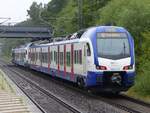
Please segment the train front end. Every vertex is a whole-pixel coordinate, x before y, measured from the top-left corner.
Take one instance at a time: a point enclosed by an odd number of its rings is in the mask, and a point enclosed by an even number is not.
[[[130,87],[134,85],[135,72],[135,68],[134,49],[134,43],[133,39],[129,33],[129,32],[124,29],[125,28],[119,27],[110,26],[106,26],[104,27],[98,27],[95,32],[92,36],[91,41],[92,39],[93,52],[94,56],[94,66],[95,68],[93,73],[88,72],[88,78],[92,76],[95,77],[94,81],[91,81],[87,82],[87,86],[88,85],[93,82],[98,89],[106,91],[116,92],[125,91],[129,89]]]

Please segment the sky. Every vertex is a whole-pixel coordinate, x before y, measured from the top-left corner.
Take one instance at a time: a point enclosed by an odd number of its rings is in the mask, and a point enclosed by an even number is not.
[[[46,4],[50,1],[52,0],[0,0],[0,21],[1,22],[5,21],[7,19],[1,19],[2,18],[12,18],[8,20],[10,21],[4,22],[6,23],[10,22],[14,23],[23,21],[27,19],[28,18],[27,15],[27,11],[30,7],[34,1],[38,3],[41,3]]]

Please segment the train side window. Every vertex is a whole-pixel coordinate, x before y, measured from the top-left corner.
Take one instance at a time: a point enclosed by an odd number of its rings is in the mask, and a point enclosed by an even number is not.
[[[61,62],[63,66],[64,60],[64,53],[62,52],[61,60],[62,59],[61,61],[63,62]]]
[[[70,66],[70,52],[67,52],[67,66]]]
[[[48,63],[48,51],[46,54],[46,63]]]
[[[77,49],[76,54],[76,62],[78,65],[79,61],[79,51]]]
[[[89,43],[86,44],[87,48],[87,56],[91,56],[91,52]]]
[[[54,51],[54,62],[56,62],[56,51]]]
[[[74,50],[74,64],[78,63],[77,62],[77,52],[78,51]]]
[[[44,55],[45,54],[41,53],[42,58],[41,61],[44,62]]]
[[[62,51],[62,66],[64,63],[64,53]]]
[[[38,59],[38,52],[36,52],[36,62]]]
[[[79,50],[79,64],[82,64],[82,50]]]
[[[41,53],[42,58],[41,61],[44,62],[44,55],[45,54]]]
[[[63,65],[63,52],[60,52],[60,65]]]
[[[44,60],[46,64],[48,61],[48,53],[43,54],[45,55],[45,60]]]
[[[56,52],[56,64],[58,64],[58,52]]]
[[[39,61],[41,61],[41,52],[39,52]]]
[[[61,53],[60,51],[59,56],[60,65],[62,65],[62,51]]]
[[[52,50],[50,54],[51,58],[51,61],[53,61],[53,54]]]
[[[82,64],[82,50],[75,50],[74,53],[74,63],[77,64]]]

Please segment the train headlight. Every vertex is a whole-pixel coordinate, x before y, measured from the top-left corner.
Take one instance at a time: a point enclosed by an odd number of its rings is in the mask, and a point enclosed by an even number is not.
[[[96,69],[99,70],[107,70],[107,67],[105,66],[96,66]]]
[[[127,65],[129,66],[125,66],[124,65],[123,70],[129,70],[133,69],[133,65]]]

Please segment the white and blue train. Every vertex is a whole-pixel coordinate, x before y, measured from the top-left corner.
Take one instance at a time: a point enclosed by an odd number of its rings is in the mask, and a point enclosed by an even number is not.
[[[29,44],[23,48],[17,48],[12,50],[13,60],[14,63],[20,65],[27,66],[32,69],[54,76],[71,81],[78,84],[79,86],[96,89],[103,91],[111,91],[116,92],[125,91],[129,89],[134,83],[135,73],[135,69],[134,46],[134,42],[132,37],[129,32],[125,29],[121,27],[113,26],[99,26],[97,27],[92,27],[80,32],[75,33],[68,38],[65,38],[65,40],[58,41],[54,41],[46,44]]]

